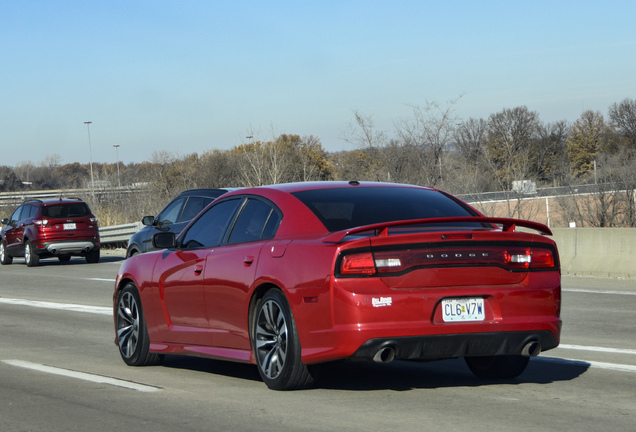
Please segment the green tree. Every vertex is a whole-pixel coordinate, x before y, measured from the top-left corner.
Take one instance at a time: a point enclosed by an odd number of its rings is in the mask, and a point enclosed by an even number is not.
[[[605,147],[608,129],[601,112],[585,111],[581,116],[573,125],[567,140],[567,153],[571,168],[575,176],[580,177],[589,173],[594,169],[597,156],[603,147]]]

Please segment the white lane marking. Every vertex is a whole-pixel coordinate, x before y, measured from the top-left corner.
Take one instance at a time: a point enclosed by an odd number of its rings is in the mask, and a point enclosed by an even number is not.
[[[572,345],[565,344],[561,344],[557,347],[561,349],[575,350],[610,353],[627,354],[636,355],[636,350],[630,349],[624,349],[610,348],[590,346]]]
[[[563,358],[545,357],[535,357],[532,361],[536,360],[546,362],[558,363],[567,365],[584,366],[589,366],[591,367],[609,370],[625,372],[632,372],[636,373],[636,365],[632,365],[618,364],[603,362],[592,361],[572,359]]]
[[[596,294],[601,294],[624,295],[630,295],[632,296],[636,295],[636,292],[619,291],[605,290],[596,290],[576,289],[562,289],[562,291],[567,292],[585,293]]]
[[[88,306],[75,304],[59,303],[40,301],[36,301],[21,299],[6,298],[0,297],[0,304],[5,304],[26,306],[50,309],[63,310],[79,312],[113,316],[113,309],[108,307]]]
[[[100,281],[107,282],[115,283],[116,280],[114,279],[96,278],[87,278],[86,280],[96,281]]]
[[[121,387],[142,392],[156,392],[161,390],[161,388],[108,377],[65,369],[19,360],[4,360],[3,362],[10,365],[31,370],[78,379],[91,382]]]

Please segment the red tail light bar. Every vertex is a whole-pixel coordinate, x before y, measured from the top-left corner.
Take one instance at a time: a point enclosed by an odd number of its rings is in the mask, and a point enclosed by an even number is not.
[[[535,246],[531,247],[513,246],[459,246],[455,247],[414,249],[409,250],[365,252],[355,253],[343,256],[338,270],[342,276],[383,275],[403,273],[418,268],[454,266],[497,266],[514,271],[547,269],[551,269],[556,267],[554,252],[550,248]]]

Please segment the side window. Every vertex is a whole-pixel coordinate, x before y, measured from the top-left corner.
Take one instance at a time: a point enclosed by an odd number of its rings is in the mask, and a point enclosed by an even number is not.
[[[163,225],[169,225],[175,223],[178,219],[179,215],[181,214],[181,210],[185,202],[186,198],[185,197],[178,199],[168,205],[161,213],[157,218],[157,222],[161,223]]]
[[[21,218],[25,219],[34,217],[37,211],[37,207],[32,205],[29,205],[28,208],[28,212],[26,215],[24,210]]]
[[[219,245],[222,241],[222,237],[225,232],[228,225],[242,199],[231,199],[219,203],[210,208],[195,221],[184,234],[180,242],[185,249],[194,248],[213,247]]]
[[[232,244],[248,242],[263,239],[273,238],[280,221],[280,215],[272,206],[262,201],[253,199],[249,199],[239,215],[230,235],[228,243]]]
[[[23,208],[27,207],[23,205],[22,205],[15,210],[10,219],[10,222],[16,222],[22,219],[20,219],[20,218]]]
[[[193,219],[210,201],[205,201],[204,197],[192,196],[187,199],[183,212],[177,222],[187,222]]]

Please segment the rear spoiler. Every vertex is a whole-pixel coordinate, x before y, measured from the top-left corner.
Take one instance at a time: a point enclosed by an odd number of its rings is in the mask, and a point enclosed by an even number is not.
[[[543,224],[535,222],[509,218],[486,217],[480,216],[469,216],[465,217],[452,217],[404,220],[380,223],[352,228],[332,233],[322,240],[325,243],[340,243],[346,236],[366,231],[375,230],[375,236],[388,236],[388,232],[389,228],[400,226],[412,225],[467,222],[474,223],[481,223],[497,225],[501,225],[501,230],[505,232],[515,231],[516,226],[528,228],[538,231],[541,235],[552,235],[550,228]]]

